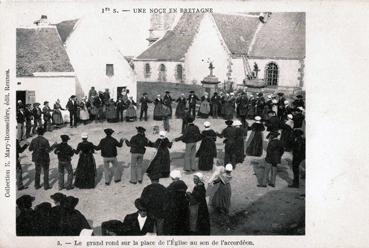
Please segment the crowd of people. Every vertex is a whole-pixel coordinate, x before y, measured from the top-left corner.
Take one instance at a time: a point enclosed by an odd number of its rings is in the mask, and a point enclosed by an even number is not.
[[[44,124],[35,119],[33,128],[37,135],[30,144],[20,145],[21,135],[17,140],[17,181],[18,191],[26,188],[22,182],[22,170],[18,155],[28,148],[32,153],[32,160],[35,164],[35,190],[40,188],[40,174],[42,168],[44,176],[44,189],[49,190],[49,178],[50,152],[54,151],[58,158],[58,182],[59,190],[71,190],[75,187],[86,189],[94,188],[96,175],[95,151],[100,151],[103,159],[105,185],[109,186],[112,180],[116,183],[121,182],[121,176],[118,169],[117,148],[122,148],[124,144],[131,149],[130,184],[142,183],[144,173],[150,178],[151,184],[145,187],[140,198],[136,200],[135,205],[138,211],[126,217],[123,222],[116,219],[102,223],[103,235],[144,235],[150,233],[161,235],[210,235],[210,230],[208,206],[206,202],[206,194],[210,195],[209,203],[217,212],[228,214],[231,202],[231,174],[244,160],[246,156],[262,157],[263,153],[264,130],[268,131],[264,171],[258,187],[275,187],[277,167],[281,162],[282,155],[286,152],[291,152],[292,160],[293,182],[288,187],[299,188],[300,166],[305,159],[305,104],[302,95],[295,96],[291,102],[281,93],[270,95],[265,99],[263,93],[251,94],[245,91],[226,93],[216,93],[210,98],[206,92],[200,99],[191,91],[187,98],[183,93],[176,101],[175,117],[182,119],[182,134],[172,140],[166,138],[170,128],[169,121],[172,117],[172,104],[174,100],[167,91],[162,99],[159,94],[152,102],[145,93],[138,101],[141,105],[140,120],[148,120],[148,104],[154,103],[153,120],[163,121],[163,130],[158,132],[159,136],[156,141],[150,141],[145,134],[146,129],[141,126],[136,127],[137,133],[129,139],[125,138],[117,139],[113,137],[114,130],[110,128],[103,129],[106,135],[97,145],[88,140],[88,134],[84,132],[81,136],[81,141],[75,149],[68,144],[69,135],[61,135],[61,143],[50,144],[43,135],[48,129],[48,123],[45,119],[45,106],[41,112],[44,116]],[[80,102],[72,95],[66,107],[70,113],[70,124],[72,128],[87,115],[92,120],[123,121],[124,110],[127,122],[136,119],[136,103],[124,92],[116,103],[105,94],[96,94],[91,90],[84,102],[86,113],[82,114]],[[181,174],[179,170],[170,171],[170,150],[174,142],[185,142],[184,166],[183,170],[187,173],[193,173],[195,186],[192,192],[187,191],[188,187],[181,179]],[[204,120],[202,132],[194,122],[195,118],[207,118],[225,118],[225,128],[220,132],[213,130],[210,120]],[[145,172],[143,166],[144,155],[147,147],[156,148],[157,152]],[[216,139],[223,139],[224,147],[224,157],[220,158],[217,153]],[[160,184],[159,180],[170,176],[173,181],[167,188]],[[206,183],[200,171],[214,171],[212,176]],[[80,155],[74,174],[71,159],[75,155]],[[94,110],[96,98],[104,99],[101,109]],[[27,114],[20,102],[18,106],[17,123],[19,116]],[[49,119],[56,125],[58,119],[53,112]],[[121,103],[125,106],[120,114],[117,107]],[[217,159],[223,159],[223,164],[213,165]],[[63,182],[65,170],[67,174],[67,183]],[[36,106],[31,112],[39,112]],[[26,138],[29,133],[26,125]],[[113,173],[109,172],[112,163]],[[197,142],[201,144],[197,150]],[[249,126],[250,118],[253,123]]]

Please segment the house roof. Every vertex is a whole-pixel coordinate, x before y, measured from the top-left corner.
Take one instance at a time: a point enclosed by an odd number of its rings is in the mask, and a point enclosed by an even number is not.
[[[300,59],[305,58],[305,13],[301,12],[274,12],[266,23],[256,35],[254,44],[249,54],[250,57],[280,58],[291,59]]]
[[[258,25],[260,22],[257,17],[244,16],[240,15],[220,14],[215,14],[214,12],[213,16],[217,26],[230,52],[234,55],[246,54],[250,45]]]
[[[56,28],[54,27],[39,27],[37,28],[17,28],[16,33],[16,72],[17,76],[31,76],[36,72],[72,72],[74,71]]]
[[[203,17],[203,14],[183,14],[176,25],[173,30],[169,30],[162,38],[155,42],[135,59],[147,60],[146,59],[150,60],[154,59],[157,60],[161,60],[178,61],[184,58],[185,54],[189,48],[198,29],[201,21]]]
[[[73,31],[74,27],[78,20],[79,19],[74,19],[76,20],[69,20],[61,22],[57,24],[56,25],[58,32],[63,43],[65,43],[67,39]]]
[[[229,51],[235,56],[245,55],[248,53],[250,45],[252,45],[249,56],[258,57],[294,59],[305,57],[305,13],[283,12],[285,13],[272,13],[271,18],[258,30],[259,20],[258,15],[243,15],[223,14],[213,13],[212,15],[219,31]],[[161,60],[178,61],[184,57],[198,31],[203,14],[183,14],[179,20],[174,30],[167,31],[165,35],[148,48],[140,55],[135,59],[142,60]],[[252,42],[255,35],[255,43]]]

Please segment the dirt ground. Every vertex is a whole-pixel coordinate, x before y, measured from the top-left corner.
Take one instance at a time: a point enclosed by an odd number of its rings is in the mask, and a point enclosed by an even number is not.
[[[282,159],[282,164],[278,166],[278,174],[275,188],[260,188],[256,187],[263,171],[265,152],[262,157],[247,157],[242,165],[238,165],[232,174],[233,178],[231,184],[232,190],[231,207],[229,217],[214,213],[210,208],[211,218],[211,229],[212,235],[305,235],[305,180],[301,180],[301,185],[299,189],[286,188],[293,178],[291,167],[291,153],[285,153]],[[134,200],[139,197],[144,187],[151,182],[145,174],[142,184],[133,185],[129,183],[130,171],[130,157],[129,148],[125,145],[118,150],[118,159],[122,173],[122,180],[119,184],[112,182],[110,186],[105,185],[103,177],[103,164],[100,152],[96,152],[95,156],[97,168],[97,184],[95,189],[82,190],[77,188],[68,191],[64,190],[62,192],[67,195],[72,195],[80,199],[77,209],[84,214],[93,228],[96,235],[101,235],[101,222],[113,219],[123,219],[125,215],[135,211]],[[153,134],[153,126],[158,125],[162,129],[162,121],[153,121],[151,115],[148,122],[140,121],[129,123],[91,123],[87,125],[80,125],[76,128],[69,128],[69,126],[46,133],[45,137],[53,144],[56,140],[59,144],[61,134],[68,134],[71,139],[69,143],[74,149],[81,140],[80,136],[82,132],[88,132],[90,141],[97,145],[100,139],[104,137],[103,129],[109,127],[115,130],[114,138],[131,138],[136,132],[135,127],[140,125],[146,128],[146,135],[150,140],[155,141],[158,135]],[[50,173],[50,185],[52,189],[46,191],[42,188],[38,190],[34,190],[34,178],[35,170],[28,150],[20,155],[21,162],[23,169],[23,180],[28,189],[17,192],[17,197],[27,193],[36,197],[34,205],[47,201],[51,201],[50,196],[58,191],[57,172],[57,159],[55,154],[51,152]],[[180,168],[183,172],[183,160],[185,145],[181,142],[175,142],[170,152],[171,158],[171,169]],[[180,135],[181,121],[174,118],[170,121],[171,130],[167,137],[171,140]],[[208,118],[214,130],[220,132],[225,127],[224,120]],[[154,157],[155,149],[148,148],[144,157],[144,163],[147,167],[150,160]],[[182,173],[183,179],[191,191],[194,185],[192,181],[192,174]],[[223,140],[217,138],[218,157],[223,159]],[[202,131],[204,119],[196,119],[195,122]],[[160,183],[167,187],[170,183],[170,179],[161,179]],[[74,156],[72,161],[73,169],[77,166],[78,156]],[[205,179],[209,179],[213,172],[204,172]]]

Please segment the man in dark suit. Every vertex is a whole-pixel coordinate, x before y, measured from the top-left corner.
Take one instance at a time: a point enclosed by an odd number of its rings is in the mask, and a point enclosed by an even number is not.
[[[50,228],[50,234],[53,236],[59,236],[60,234],[60,226],[63,209],[62,205],[64,200],[66,199],[66,195],[63,194],[59,192],[57,192],[50,196],[50,197],[54,202],[55,206],[53,207],[52,208],[50,214],[51,223]]]
[[[122,147],[123,145],[124,139],[120,139],[119,143],[115,138],[111,137],[114,132],[115,131],[109,128],[104,130],[106,137],[102,139],[101,140],[99,144],[99,145],[95,147],[95,150],[101,150],[101,155],[103,158],[104,164],[105,184],[108,185],[110,184],[109,168],[109,164],[112,163],[114,172],[114,179],[115,183],[117,183],[121,181],[121,177],[119,171],[117,157],[116,159],[117,153],[117,147]]]
[[[219,134],[217,134],[217,136],[224,139],[223,143],[225,144],[224,151],[224,164],[232,163],[233,165],[237,164],[233,161],[235,161],[234,147],[236,136],[235,138],[236,132],[236,131],[234,127],[232,126],[233,122],[232,120],[226,120],[225,123],[228,126]]]
[[[57,154],[58,158],[58,176],[59,190],[65,189],[64,188],[64,171],[66,170],[68,175],[67,180],[66,189],[69,190],[73,189],[72,183],[73,179],[73,170],[71,162],[71,159],[74,154],[74,149],[67,143],[70,139],[68,135],[61,135],[62,142],[56,146],[54,153]]]
[[[42,126],[42,121],[41,119],[42,115],[42,111],[40,107],[40,103],[34,103],[33,105],[32,114],[34,119],[34,123],[32,131],[32,134],[36,134],[36,132],[37,128]]]
[[[185,143],[186,144],[185,157],[184,170],[189,172],[189,171],[193,170],[194,171],[198,170],[198,166],[196,162],[195,164],[196,146],[198,141],[201,140],[201,134],[198,127],[193,123],[194,119],[193,117],[189,117],[188,120],[188,125],[185,129],[183,135],[175,139],[175,141],[181,141]]]
[[[74,95],[72,95],[68,101],[66,107],[68,110],[70,114],[70,127],[77,127],[77,118],[78,104],[76,100],[76,96]]]
[[[134,236],[141,235],[145,235],[148,233],[153,233],[154,231],[154,220],[151,216],[147,214],[147,209],[143,202],[140,198],[139,198],[135,200],[135,207],[136,207],[138,211],[134,213],[126,215],[123,222],[123,226],[125,235]]]
[[[246,93],[243,92],[240,97],[236,100],[237,106],[238,111],[237,111],[241,121],[243,129],[244,128],[246,128],[246,119],[248,111],[248,101]]]
[[[269,175],[270,170],[271,172],[271,180],[268,184],[269,186],[274,187],[275,187],[275,183],[277,172],[277,164],[281,163],[281,158],[284,152],[284,148],[282,142],[278,139],[279,133],[273,131],[268,134],[266,138],[270,140],[267,147],[267,152],[265,160],[267,163],[264,170],[263,181],[262,185],[258,185],[258,187],[266,187],[267,182]]]
[[[16,118],[17,122],[17,138],[20,142],[23,138],[25,118],[24,108],[22,104],[17,110]]]
[[[44,128],[40,127],[37,130],[38,136],[32,140],[29,147],[29,151],[32,151],[32,160],[35,164],[35,189],[39,189],[41,187],[40,184],[40,179],[41,169],[43,169],[44,177],[44,189],[46,190],[50,189],[49,184],[49,168],[50,160],[49,153],[53,150],[57,143],[55,142],[51,147],[49,143],[49,142],[43,135],[45,131]]]
[[[190,91],[190,94],[188,98],[189,110],[189,112],[190,114],[192,110],[192,116],[195,117],[196,115],[196,105],[197,101],[201,100],[194,94],[194,91]]]
[[[293,179],[293,183],[287,187],[294,188],[299,188],[299,172],[300,168],[299,167],[302,161],[305,160],[305,138],[303,137],[304,133],[301,129],[296,129],[292,132],[294,133],[294,137],[292,154],[293,156],[292,161]]]
[[[147,94],[148,93],[143,93],[143,97],[141,97],[140,101],[141,105],[140,112],[140,121],[141,121],[143,116],[144,116],[144,120],[147,121],[147,117],[148,103],[152,103],[152,101],[148,99]]]
[[[32,122],[33,116],[31,108],[31,104],[26,104],[26,108],[24,109],[24,113],[26,124],[26,138],[32,137],[31,132],[32,126]]]

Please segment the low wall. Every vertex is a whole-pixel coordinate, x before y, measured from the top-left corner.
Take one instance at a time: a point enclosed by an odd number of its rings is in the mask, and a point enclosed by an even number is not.
[[[202,96],[204,92],[204,88],[200,85],[188,84],[181,83],[163,82],[152,82],[138,81],[137,84],[137,99],[139,99],[145,91],[147,93],[149,98],[154,100],[159,93],[162,97],[165,93],[165,91],[169,91],[171,92],[171,96],[176,99],[177,98],[183,93],[187,96],[191,90],[195,91],[195,94],[200,97]]]

